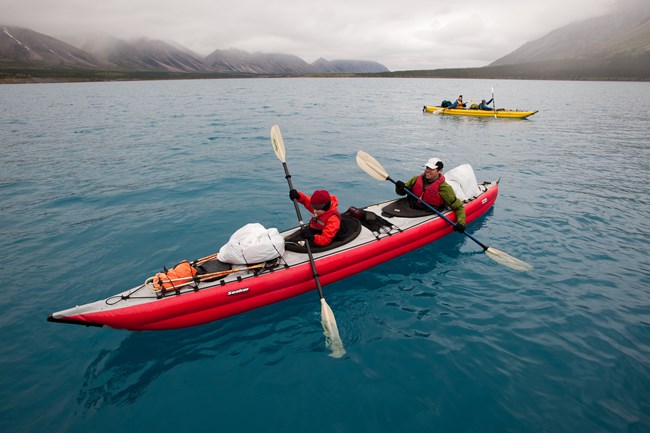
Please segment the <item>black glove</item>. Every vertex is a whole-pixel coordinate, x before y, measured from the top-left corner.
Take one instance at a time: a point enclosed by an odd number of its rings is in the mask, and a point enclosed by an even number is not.
[[[399,195],[405,195],[406,193],[405,189],[405,185],[403,181],[399,180],[395,182],[396,188],[396,193]]]
[[[290,200],[295,201],[293,200],[297,200],[301,197],[300,196],[297,190],[293,189],[291,189],[289,193]]]
[[[460,223],[456,223],[453,228],[453,230],[460,233],[464,233],[466,228],[465,224]]]
[[[301,229],[300,233],[300,237],[304,239],[309,241],[313,241],[314,237],[314,235],[310,228],[308,227],[304,227],[306,228]]]

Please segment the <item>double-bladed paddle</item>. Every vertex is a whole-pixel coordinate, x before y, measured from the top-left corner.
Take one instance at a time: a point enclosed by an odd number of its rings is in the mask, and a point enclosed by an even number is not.
[[[346,353],[341,339],[339,335],[337,324],[333,312],[327,303],[324,297],[319,277],[309,242],[306,239],[305,244],[312,272],[321,303],[321,319],[327,346],[331,349],[331,357],[340,358]],[[285,147],[279,126],[275,125],[271,129],[270,136],[275,154],[282,163],[288,184],[290,190],[294,190],[286,161],[286,154]],[[293,200],[294,205],[301,229],[305,227],[297,201]]]
[[[463,234],[483,248],[484,252],[491,258],[497,262],[512,269],[523,271],[528,271],[532,269],[531,265],[513,257],[495,248],[485,245],[464,230]],[[362,170],[375,179],[383,181],[387,180],[396,185],[396,181],[391,178],[381,164],[377,160],[367,153],[363,151],[358,151],[356,159],[357,163]],[[436,209],[423,201],[419,201],[430,210],[434,212],[452,226],[457,225]],[[408,195],[418,200],[421,200],[407,188],[405,190]]]

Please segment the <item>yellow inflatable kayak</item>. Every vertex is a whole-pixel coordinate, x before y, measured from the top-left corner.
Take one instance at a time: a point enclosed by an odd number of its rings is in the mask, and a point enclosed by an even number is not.
[[[496,111],[491,110],[471,109],[461,109],[457,108],[451,109],[438,106],[423,106],[423,112],[438,114],[453,115],[487,117],[495,117],[495,113],[497,118],[517,118],[522,119],[534,115],[538,111],[525,111],[497,109]]]

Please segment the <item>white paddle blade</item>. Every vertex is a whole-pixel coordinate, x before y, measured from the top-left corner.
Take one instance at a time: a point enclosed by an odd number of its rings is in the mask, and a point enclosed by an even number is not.
[[[389,176],[381,164],[369,154],[365,152],[360,150],[357,154],[356,159],[357,163],[361,169],[365,171],[369,175],[374,178],[378,180],[385,181]]]
[[[271,127],[270,135],[274,151],[276,155],[281,162],[286,162],[286,156],[285,147],[281,133],[278,124]]]
[[[490,258],[499,263],[514,270],[523,271],[529,271],[533,269],[533,266],[525,262],[511,256],[497,249],[492,247],[488,247],[486,253]]]
[[[337,324],[332,310],[326,302],[324,298],[321,298],[321,313],[323,330],[326,338],[326,346],[330,349],[331,353],[330,356],[334,358],[340,358],[344,356],[346,352],[339,334]]]

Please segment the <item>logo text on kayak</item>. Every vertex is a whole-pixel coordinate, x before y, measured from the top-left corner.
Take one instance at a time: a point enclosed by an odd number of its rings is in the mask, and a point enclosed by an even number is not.
[[[230,291],[227,292],[227,296],[230,296],[245,293],[249,291],[249,288],[241,288],[239,289],[238,289]]]

